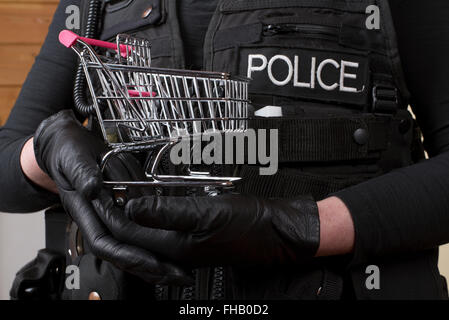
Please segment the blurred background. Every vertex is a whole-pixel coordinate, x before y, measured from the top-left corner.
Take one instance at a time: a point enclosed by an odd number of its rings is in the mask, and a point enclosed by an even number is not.
[[[31,67],[45,37],[54,12],[59,1],[55,0],[0,0],[0,126],[5,123],[27,74]],[[19,268],[36,256],[38,250],[45,246],[44,231],[44,220],[43,213],[16,215],[0,213],[0,299],[9,299],[9,291],[15,274]]]
[[[28,72],[31,67],[45,37],[54,12],[59,1],[55,0],[0,0],[0,126],[4,124],[13,105]],[[42,211],[38,213],[21,215],[0,213],[0,299],[9,299],[9,291],[16,272],[25,264],[35,257],[38,250],[45,246],[44,229],[44,216]],[[449,245],[440,248],[440,270],[444,276],[449,277]]]

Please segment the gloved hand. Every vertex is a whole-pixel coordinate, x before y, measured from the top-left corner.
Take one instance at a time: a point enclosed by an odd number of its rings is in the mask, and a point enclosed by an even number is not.
[[[102,153],[106,152],[107,148],[103,141],[81,125],[71,110],[64,110],[44,120],[39,126],[34,136],[34,150],[36,159],[39,167],[53,179],[57,186],[58,190],[75,190],[87,198],[92,198],[100,191],[102,184],[102,175],[98,163]]]
[[[34,139],[35,156],[39,165],[56,183],[61,201],[67,212],[78,225],[93,254],[102,259],[109,261],[121,269],[139,276],[147,281],[155,283],[164,283],[180,284],[192,283],[190,279],[183,270],[169,263],[161,262],[150,252],[115,239],[99,217],[92,204],[92,199],[98,195],[102,187],[102,173],[97,163],[100,159],[101,153],[107,150],[104,142],[82,126],[76,119],[72,111],[64,110],[43,121],[36,132]],[[130,174],[125,161],[114,159],[109,170],[124,176]]]
[[[308,260],[314,256],[319,246],[320,232],[319,217],[316,203],[308,198],[288,199],[263,199],[252,196],[234,195],[226,195],[215,197],[161,197],[147,196],[131,200],[127,203],[125,211],[129,219],[149,229],[135,234],[132,241],[137,242],[149,250],[173,260],[191,266],[220,265],[236,265],[240,266],[284,264],[300,263]]]

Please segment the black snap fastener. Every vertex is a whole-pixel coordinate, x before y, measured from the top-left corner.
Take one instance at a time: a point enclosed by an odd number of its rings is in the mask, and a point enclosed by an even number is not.
[[[367,143],[368,143],[369,138],[369,134],[367,130],[362,128],[360,128],[355,131],[353,136],[356,143],[360,145],[364,145]]]

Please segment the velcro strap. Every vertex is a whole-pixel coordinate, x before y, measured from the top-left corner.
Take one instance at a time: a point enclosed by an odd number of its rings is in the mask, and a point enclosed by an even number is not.
[[[342,178],[306,173],[290,169],[281,169],[274,175],[260,175],[259,167],[255,166],[244,166],[240,174],[242,178],[242,183],[236,186],[237,191],[243,194],[249,194],[262,197],[268,197],[291,198],[302,195],[311,195],[317,201],[322,199],[331,193],[341,190],[345,188],[362,182],[371,177],[361,175],[356,178],[350,177]]]
[[[358,115],[342,117],[316,118],[256,118],[249,121],[250,128],[257,129],[278,129],[278,144],[279,162],[320,162],[374,159],[380,158],[380,152],[387,148],[389,133],[391,129],[391,116],[376,116],[370,115]]]

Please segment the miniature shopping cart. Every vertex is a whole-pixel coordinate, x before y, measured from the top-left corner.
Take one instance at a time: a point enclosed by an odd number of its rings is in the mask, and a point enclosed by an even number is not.
[[[150,152],[154,155],[145,164],[146,181],[105,181],[106,184],[117,186],[231,186],[241,178],[235,177],[222,177],[212,176],[206,172],[196,172],[187,168],[185,175],[162,175],[157,173],[161,160],[171,148],[187,136],[192,137],[207,132],[243,132],[247,129],[248,107],[248,79],[233,77],[225,73],[152,68],[150,44],[147,40],[134,38],[127,35],[118,35],[115,43],[107,42],[81,37],[70,31],[64,29],[59,37],[61,43],[72,49],[78,54],[86,76],[87,83],[97,119],[104,139],[111,149],[103,158],[101,164],[102,170],[113,155],[124,152]],[[96,50],[104,52],[99,54]]]

